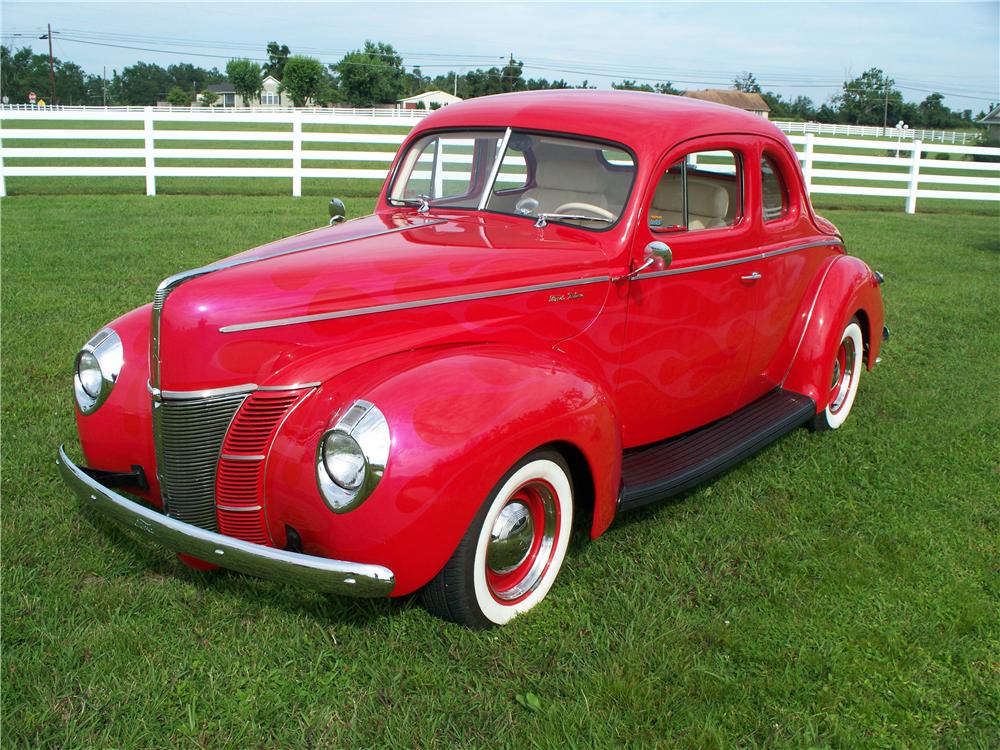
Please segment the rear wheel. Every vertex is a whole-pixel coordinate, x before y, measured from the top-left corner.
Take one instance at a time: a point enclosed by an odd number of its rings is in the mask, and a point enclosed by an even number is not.
[[[862,332],[857,318],[853,318],[844,330],[832,364],[831,380],[827,397],[827,405],[823,411],[816,415],[814,425],[817,430],[827,430],[836,429],[842,425],[851,411],[858,389],[863,359],[863,341]]]
[[[454,554],[442,570],[422,591],[423,603],[432,614],[475,628],[485,628],[503,624],[534,607],[548,594],[565,558],[572,525],[573,509],[572,485],[568,468],[560,455],[551,451],[538,451],[522,459],[500,480],[474,518]]]

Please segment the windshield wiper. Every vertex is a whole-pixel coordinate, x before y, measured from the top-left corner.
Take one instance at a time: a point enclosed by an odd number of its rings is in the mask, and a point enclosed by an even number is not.
[[[609,218],[590,215],[559,213],[541,213],[538,216],[534,226],[540,228],[546,226],[550,219],[572,220],[579,221],[593,221],[607,223],[613,223],[613,220]]]
[[[394,205],[413,206],[418,207],[418,213],[425,213],[429,211],[430,205],[430,196],[420,195],[415,198],[389,198],[389,202]]]

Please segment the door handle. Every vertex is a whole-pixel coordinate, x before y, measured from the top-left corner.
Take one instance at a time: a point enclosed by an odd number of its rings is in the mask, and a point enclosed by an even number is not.
[[[739,278],[744,281],[756,281],[761,279],[762,275],[758,272],[754,272],[748,275],[744,275]]]

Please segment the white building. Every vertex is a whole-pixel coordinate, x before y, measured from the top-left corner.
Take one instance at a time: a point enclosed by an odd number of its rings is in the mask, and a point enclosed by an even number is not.
[[[398,100],[396,107],[402,109],[436,109],[462,100],[461,98],[440,90],[434,90]],[[424,107],[419,107],[421,102]]]

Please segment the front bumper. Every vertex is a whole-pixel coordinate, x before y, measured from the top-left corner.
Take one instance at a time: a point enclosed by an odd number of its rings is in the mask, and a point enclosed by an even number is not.
[[[106,517],[127,528],[139,531],[165,547],[242,573],[337,594],[364,597],[389,596],[395,584],[394,572],[382,566],[342,561],[286,551],[247,542],[184,523],[135,502],[100,484],[72,462],[60,445],[57,463],[64,481],[89,505]]]

